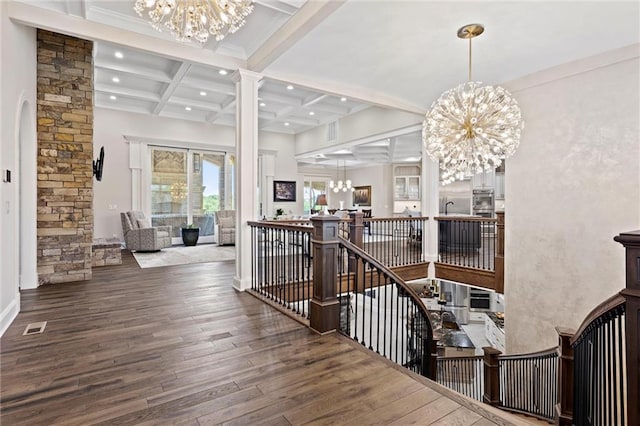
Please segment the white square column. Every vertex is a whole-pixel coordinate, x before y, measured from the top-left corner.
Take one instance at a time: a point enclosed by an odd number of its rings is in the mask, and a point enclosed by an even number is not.
[[[258,181],[258,92],[263,75],[241,69],[236,73],[236,153],[237,169],[235,185],[236,208],[236,272],[233,285],[236,290],[243,291],[251,287],[252,260],[251,245],[251,228],[246,224],[257,219],[258,203],[257,187]]]
[[[435,263],[438,259],[438,223],[435,219],[439,214],[439,191],[440,187],[439,176],[439,164],[430,159],[423,147],[422,156],[422,186],[423,216],[428,216],[429,219],[426,225],[426,232],[423,232],[423,252],[424,260],[429,262],[428,273],[428,278],[435,278]]]

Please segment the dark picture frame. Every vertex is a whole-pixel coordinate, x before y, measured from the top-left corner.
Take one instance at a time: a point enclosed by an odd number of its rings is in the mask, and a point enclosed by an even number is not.
[[[371,186],[370,185],[366,186],[354,186],[353,199],[353,205],[357,204],[360,206],[371,206]]]
[[[273,202],[296,202],[296,181],[279,181],[273,180]]]

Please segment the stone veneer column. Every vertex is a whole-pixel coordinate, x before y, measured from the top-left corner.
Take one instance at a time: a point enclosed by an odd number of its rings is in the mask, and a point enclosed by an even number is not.
[[[93,226],[93,181],[92,170],[93,148],[93,83],[92,42],[46,31],[37,30],[37,101],[38,123],[37,185],[38,201],[37,228],[37,257],[39,284],[56,283],[91,279],[91,257]]]

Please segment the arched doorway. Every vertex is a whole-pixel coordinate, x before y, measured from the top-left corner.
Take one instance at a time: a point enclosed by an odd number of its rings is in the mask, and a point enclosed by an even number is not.
[[[32,289],[38,287],[37,262],[37,139],[35,121],[35,106],[26,100],[22,100],[18,117],[17,135],[18,171],[17,175],[19,213],[17,216],[18,224],[17,228],[19,233],[17,237],[19,247],[18,252],[19,276],[18,285],[20,289]]]

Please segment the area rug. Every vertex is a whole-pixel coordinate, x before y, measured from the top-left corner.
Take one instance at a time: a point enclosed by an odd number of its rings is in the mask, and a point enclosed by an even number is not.
[[[235,260],[235,246],[219,246],[215,244],[201,244],[194,246],[177,246],[163,249],[157,252],[134,252],[133,255],[141,268],[148,268],[170,266],[186,264]]]

